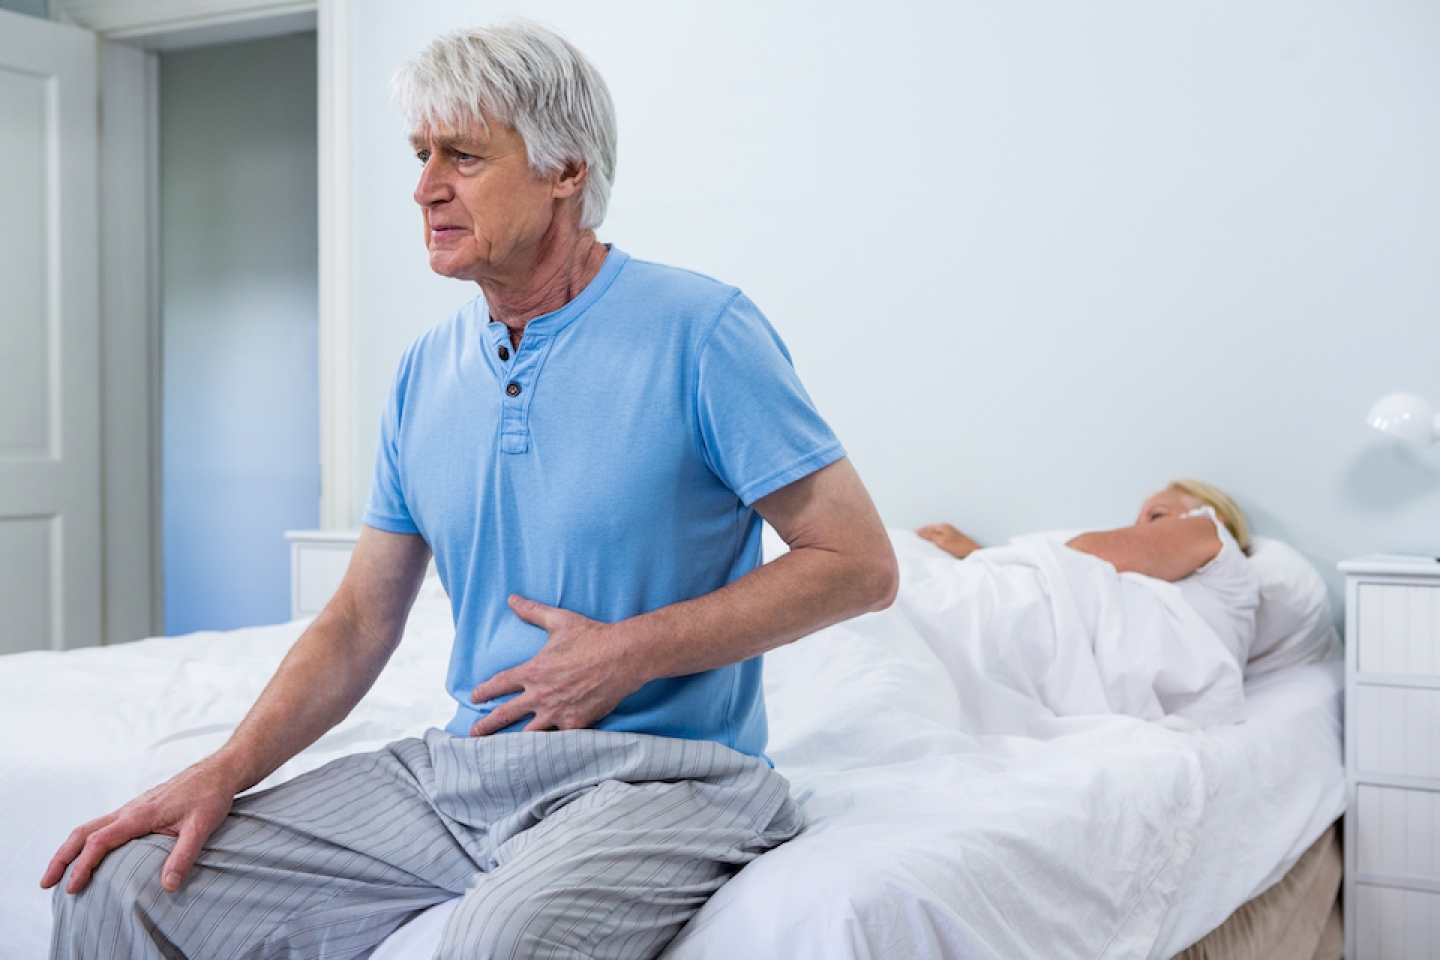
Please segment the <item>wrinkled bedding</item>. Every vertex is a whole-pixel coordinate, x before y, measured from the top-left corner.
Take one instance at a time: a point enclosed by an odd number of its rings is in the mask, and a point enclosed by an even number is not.
[[[1149,721],[1175,715],[1202,727],[1236,723],[1245,717],[1241,667],[1219,637],[1183,599],[1174,585],[1133,573],[1118,574],[1110,563],[1044,540],[978,551],[963,562],[947,557],[906,556],[902,561],[901,591],[896,607],[912,624],[944,664],[961,696],[962,728],[973,733],[1020,734],[1042,731],[1047,718],[1121,714]]]
[[[1148,953],[1183,874],[1203,819],[1207,788],[1200,733],[1121,717],[1054,720],[1047,738],[977,736],[962,730],[960,700],[929,648],[898,611],[893,610],[821,632],[772,656],[769,666],[773,716],[772,757],[800,796],[812,824],[803,836],[756,862],[711,900],[668,952],[675,958],[792,957],[1142,957]]]
[[[994,724],[1012,722],[1012,684],[973,684],[957,694],[956,680],[902,606],[825,630],[767,655],[766,692],[771,721],[771,757],[793,786],[811,825],[801,837],[751,864],[707,904],[667,951],[674,958],[1046,957],[1167,957],[1205,932],[1314,841],[1342,790],[1336,673],[1302,667],[1305,697],[1286,697],[1288,671],[1251,699],[1247,723],[1204,730],[1179,715],[1150,721],[1124,715],[1066,716],[1051,706],[1022,715],[1026,736],[994,734]],[[48,940],[50,896],[35,886],[45,863],[70,828],[113,807],[222,744],[304,625],[298,623],[59,654],[39,653],[0,657],[0,931],[0,957],[43,958]],[[453,630],[439,584],[427,582],[393,663],[351,717],[270,779],[274,783],[328,761],[445,723],[451,709],[441,683]],[[374,954],[379,960],[429,957],[447,908],[441,904],[398,931]],[[1200,856],[1210,849],[1234,859],[1252,838],[1259,853],[1240,855],[1238,879],[1227,883],[1226,865]],[[1267,820],[1242,815],[1259,803]],[[1272,701],[1286,708],[1272,724]]]

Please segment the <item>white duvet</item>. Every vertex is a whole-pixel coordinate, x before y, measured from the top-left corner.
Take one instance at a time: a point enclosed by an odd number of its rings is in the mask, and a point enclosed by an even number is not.
[[[1050,707],[1027,717],[1029,737],[978,734],[966,728],[985,697],[1004,693],[1000,686],[959,696],[953,679],[902,606],[820,632],[767,656],[766,693],[771,722],[770,756],[791,782],[811,824],[799,838],[754,862],[714,897],[669,948],[671,958],[838,960],[850,957],[1146,957],[1179,935],[1175,899],[1221,777],[1213,743],[1191,721],[1109,715],[1066,718]],[[0,957],[39,958],[47,953],[50,897],[35,886],[44,864],[70,827],[107,810],[217,746],[228,734],[304,624],[294,624],[60,654],[28,654],[0,659]],[[287,778],[345,752],[371,748],[446,721],[450,707],[441,687],[451,631],[443,595],[432,582],[425,589],[395,660],[352,716],[271,779]],[[443,904],[400,930],[375,953],[377,959],[428,958],[446,911]],[[1252,891],[1205,890],[1187,909],[1224,915]],[[909,565],[907,590],[920,575]]]
[[[1050,739],[976,736],[961,731],[962,706],[941,665],[900,612],[893,610],[821,632],[772,655],[767,665],[772,721],[771,756],[799,795],[812,824],[801,837],[750,865],[708,903],[668,952],[677,958],[1083,957],[1147,956],[1193,849],[1207,796],[1200,734],[1121,717],[1053,721]]]
[[[1133,573],[1118,574],[1111,564],[1046,539],[978,551],[965,560],[925,555],[896,535],[902,554],[902,585],[896,609],[908,619],[943,662],[960,696],[961,727],[972,733],[1043,733],[1046,718],[1120,714],[1148,720],[1177,715],[1202,727],[1240,722],[1245,716],[1241,666],[1227,647],[1171,584]]]

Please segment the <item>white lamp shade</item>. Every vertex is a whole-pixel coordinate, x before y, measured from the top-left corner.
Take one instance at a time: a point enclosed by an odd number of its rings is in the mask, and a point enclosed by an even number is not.
[[[1393,393],[1382,398],[1373,405],[1366,419],[1367,423],[1376,429],[1420,445],[1430,445],[1440,433],[1440,420],[1433,405],[1421,397],[1406,393]]]

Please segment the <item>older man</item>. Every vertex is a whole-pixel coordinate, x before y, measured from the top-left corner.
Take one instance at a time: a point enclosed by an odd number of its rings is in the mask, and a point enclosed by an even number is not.
[[[643,957],[656,955],[706,898],[745,862],[794,835],[803,823],[782,779],[767,765],[759,654],[830,623],[889,604],[896,586],[895,558],[864,488],[797,380],[782,343],[741,292],[691,273],[635,260],[596,240],[614,170],[614,115],[603,81],[579,52],[557,36],[527,23],[451,34],[435,42],[395,80],[422,169],[416,192],[433,270],[478,284],[483,295],[419,339],[403,356],[385,415],[373,491],[347,577],[223,749],[112,814],[78,828],[57,854],[42,883],[57,885],[55,957],[361,956],[422,907],[463,894],[443,937],[442,957]],[[457,631],[447,685],[458,706],[448,729],[340,761],[271,790],[235,799],[345,716],[374,681],[395,647],[432,551],[454,606]],[[768,519],[793,549],[774,563],[758,567],[760,517]]]

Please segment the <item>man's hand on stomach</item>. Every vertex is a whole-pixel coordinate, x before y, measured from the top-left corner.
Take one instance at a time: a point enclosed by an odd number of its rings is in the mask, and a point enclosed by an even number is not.
[[[610,713],[622,700],[649,679],[630,667],[626,644],[616,642],[621,624],[608,624],[517,596],[509,597],[510,607],[520,619],[547,630],[549,638],[537,655],[525,663],[497,674],[472,690],[471,701],[478,704],[512,694],[517,696],[500,704],[471,728],[471,736],[491,735],[531,716],[525,731],[563,730],[589,728]]]

